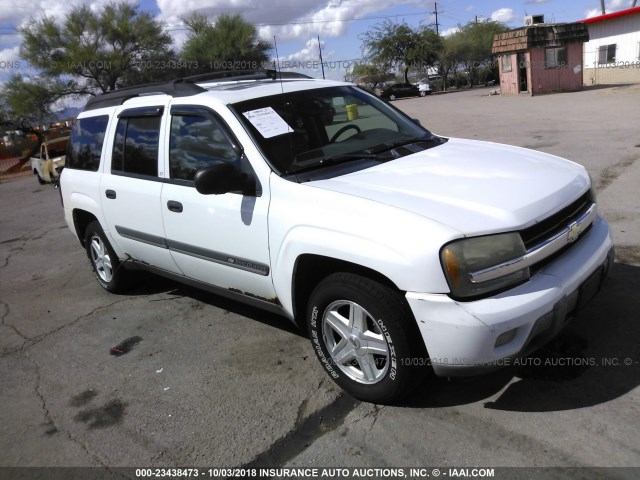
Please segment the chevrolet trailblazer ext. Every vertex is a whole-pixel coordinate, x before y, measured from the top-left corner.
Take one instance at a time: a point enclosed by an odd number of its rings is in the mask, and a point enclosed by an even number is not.
[[[607,222],[598,214],[589,176],[581,165],[547,154],[511,146],[436,136],[377,97],[346,83],[314,80],[296,74],[255,73],[242,76],[214,76],[120,90],[90,99],[72,131],[61,187],[66,221],[85,249],[99,285],[112,293],[125,288],[131,268],[141,268],[265,308],[306,324],[312,347],[327,375],[353,396],[371,402],[391,402],[407,394],[429,369],[443,376],[466,375],[491,368],[505,359],[526,354],[554,336],[599,289],[614,256]]]

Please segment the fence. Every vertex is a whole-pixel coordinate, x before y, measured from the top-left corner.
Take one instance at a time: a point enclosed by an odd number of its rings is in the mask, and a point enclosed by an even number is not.
[[[0,182],[22,177],[32,175],[31,167],[29,158],[23,159],[16,157],[14,158],[4,159],[0,160]]]

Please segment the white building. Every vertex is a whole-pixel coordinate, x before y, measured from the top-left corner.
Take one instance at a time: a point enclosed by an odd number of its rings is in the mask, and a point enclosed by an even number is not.
[[[591,18],[581,21],[587,24],[590,41],[584,44],[584,73],[583,77],[585,85],[602,84],[640,83],[640,6]]]

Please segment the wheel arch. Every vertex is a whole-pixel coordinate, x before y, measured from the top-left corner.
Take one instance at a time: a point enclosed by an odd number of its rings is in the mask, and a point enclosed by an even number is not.
[[[73,209],[73,221],[77,237],[84,249],[86,247],[85,242],[85,233],[88,226],[91,222],[95,221],[99,221],[95,215],[85,210],[79,209]]]
[[[301,255],[296,259],[293,270],[291,289],[292,289],[292,303],[294,319],[299,325],[304,325],[304,316],[308,299],[312,291],[320,282],[331,274],[340,272],[356,274],[378,282],[400,292],[404,298],[404,293],[391,279],[379,272],[368,267],[340,259],[317,254],[306,253]]]

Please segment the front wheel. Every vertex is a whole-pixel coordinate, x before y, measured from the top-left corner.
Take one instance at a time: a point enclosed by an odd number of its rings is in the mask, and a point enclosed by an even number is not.
[[[427,92],[425,91],[420,91],[419,93],[420,97],[425,97],[427,94]]]
[[[345,391],[361,400],[376,403],[390,403],[403,397],[420,384],[427,370],[419,367],[420,363],[411,360],[426,355],[414,318],[404,300],[396,291],[385,285],[358,275],[346,273],[336,273],[323,280],[311,294],[307,316],[310,337],[314,351],[328,375]]]
[[[102,228],[98,221],[93,221],[87,227],[85,234],[85,247],[91,268],[99,284],[106,290],[112,293],[122,292],[128,285],[127,271],[122,266],[117,255],[106,238]]]
[[[389,97],[390,102],[391,101],[395,101],[397,97],[396,96],[395,94],[391,94]]]

